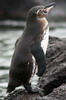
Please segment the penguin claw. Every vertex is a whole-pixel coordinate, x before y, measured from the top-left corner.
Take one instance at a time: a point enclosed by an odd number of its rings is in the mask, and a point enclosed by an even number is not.
[[[38,93],[43,96],[43,91],[42,93],[43,89],[39,88],[35,88],[33,89],[32,89],[31,93],[30,91],[31,94]]]
[[[38,88],[36,88],[32,90],[34,94],[35,93],[39,93],[40,96],[44,96],[43,89],[36,87]]]

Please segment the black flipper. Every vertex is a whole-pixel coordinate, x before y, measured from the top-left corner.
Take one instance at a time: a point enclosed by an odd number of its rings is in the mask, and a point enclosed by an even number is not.
[[[34,94],[35,93],[39,93],[39,90],[35,88],[36,89],[32,89],[31,85],[29,84],[24,84],[25,89],[29,92],[28,93]]]
[[[37,74],[38,76],[42,76],[46,68],[46,61],[43,49],[42,50],[41,43],[39,42],[34,44],[33,44],[31,48],[31,51],[33,55],[34,56],[36,61],[38,65],[38,70]]]

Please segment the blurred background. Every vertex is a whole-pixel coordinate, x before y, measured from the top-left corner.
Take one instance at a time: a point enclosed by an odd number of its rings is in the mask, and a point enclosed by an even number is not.
[[[8,78],[9,68],[12,56],[14,49],[15,42],[19,37],[22,33],[26,22],[26,16],[29,9],[34,6],[39,5],[45,5],[52,2],[56,2],[56,6],[51,12],[47,18],[49,22],[50,30],[50,35],[53,36],[61,38],[66,38],[66,0],[0,0],[0,98],[4,97],[4,96],[6,93],[6,89],[8,81]],[[36,82],[36,76],[33,82],[34,82],[33,84],[37,83]]]

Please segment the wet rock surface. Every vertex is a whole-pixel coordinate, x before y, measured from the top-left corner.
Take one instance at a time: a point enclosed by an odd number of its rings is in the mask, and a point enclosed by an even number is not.
[[[39,83],[39,87],[43,88],[44,90],[45,95],[47,95],[52,92],[54,88],[56,88],[64,83],[66,83],[66,73],[65,75],[66,71],[66,59],[65,61],[66,57],[66,44],[64,39],[64,41],[60,39],[52,37],[54,38],[51,38],[50,36],[49,47],[47,53],[47,67],[46,71],[42,77],[41,79],[40,77]]]
[[[49,45],[47,53],[47,67],[45,72],[43,76],[41,77],[40,78],[38,84],[39,87],[43,89],[43,95],[37,94],[39,93],[35,94],[30,94],[28,93],[24,90],[17,90],[11,94],[4,98],[4,100],[66,100],[66,39],[61,39],[54,37],[50,37]]]

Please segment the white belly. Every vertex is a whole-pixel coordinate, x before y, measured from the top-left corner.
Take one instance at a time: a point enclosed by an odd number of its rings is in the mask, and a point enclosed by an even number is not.
[[[47,28],[46,33],[44,37],[43,38],[42,43],[41,41],[41,46],[43,49],[45,55],[47,50],[49,38],[49,26],[48,29]]]

